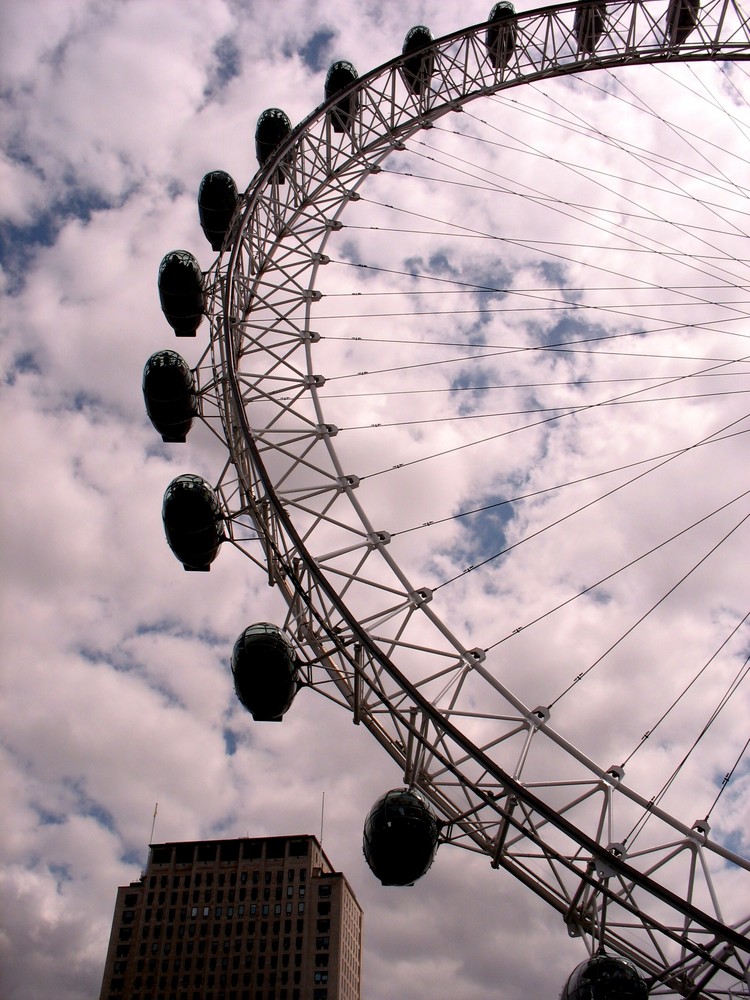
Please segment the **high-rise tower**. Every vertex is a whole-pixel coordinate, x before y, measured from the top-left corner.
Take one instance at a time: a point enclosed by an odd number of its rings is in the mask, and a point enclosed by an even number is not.
[[[362,911],[345,877],[334,870],[315,836],[296,836],[151,844],[148,865],[140,880],[118,889],[100,1000],[360,1000]]]

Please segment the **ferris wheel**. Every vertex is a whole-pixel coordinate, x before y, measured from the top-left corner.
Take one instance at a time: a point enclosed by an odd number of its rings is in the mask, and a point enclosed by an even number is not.
[[[516,15],[508,2],[494,5],[488,20],[435,41],[423,25],[409,31],[400,56],[360,78],[349,62],[333,64],[323,104],[295,129],[280,108],[263,113],[255,135],[260,169],[243,195],[224,172],[206,175],[200,193],[201,223],[218,257],[206,274],[186,250],[166,254],[158,275],[162,307],[177,336],[192,337],[206,315],[210,346],[193,367],[171,350],[152,356],[143,375],[147,410],[165,440],[182,441],[197,416],[226,444],[227,460],[214,485],[193,474],[176,478],[163,497],[167,541],[187,570],[206,570],[227,541],[261,567],[286,602],[284,627],[256,623],[239,636],[232,661],[238,695],[256,719],[281,719],[302,683],[346,708],[398,764],[404,781],[376,803],[365,828],[365,851],[373,871],[386,884],[409,884],[429,869],[438,842],[464,847],[513,875],[560,914],[569,935],[582,938],[592,956],[566,987],[566,996],[748,996],[750,989],[750,864],[731,821],[712,834],[715,803],[744,778],[731,711],[748,671],[747,541],[748,321],[748,88],[741,64],[750,58],[748,15],[732,0],[631,0],[554,6]],[[616,984],[633,963],[638,985]],[[601,973],[611,993],[584,985]],[[645,93],[638,86],[645,73],[659,73]]]

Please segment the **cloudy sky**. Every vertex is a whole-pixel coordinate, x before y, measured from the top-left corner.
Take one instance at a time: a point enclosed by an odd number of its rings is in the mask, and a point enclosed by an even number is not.
[[[98,995],[116,889],[141,874],[157,801],[155,841],[319,831],[325,793],[324,848],[350,881],[365,911],[365,1000],[552,997],[583,953],[553,912],[475,855],[446,846],[426,879],[407,891],[380,887],[361,858],[361,825],[372,801],[401,778],[390,759],[344,711],[304,689],[282,725],[254,725],[234,699],[227,661],[236,635],[253,621],[282,621],[286,610],[258,567],[235,550],[222,551],[209,574],[185,574],[165,544],[160,505],[167,483],[184,471],[217,481],[224,459],[220,444],[200,425],[184,445],[164,446],[144,414],[140,375],[150,353],[176,344],[159,308],[155,274],[165,252],[185,246],[207,270],[214,257],[197,224],[196,189],[207,170],[226,169],[243,189],[256,171],[253,134],[260,111],[278,105],[297,123],[321,102],[326,69],[334,59],[350,58],[361,74],[396,55],[410,26],[424,22],[437,37],[487,17],[488,3],[192,0],[9,0],[0,37],[3,138],[0,172],[2,333],[3,591],[0,990],[5,1000],[80,1000]],[[530,706],[553,704],[561,732],[604,766],[629,760],[628,775],[647,798],[658,793],[728,693],[737,691],[663,800],[686,823],[706,815],[729,769],[738,764],[710,819],[717,839],[747,857],[750,790],[745,744],[748,718],[747,453],[747,164],[740,154],[750,132],[745,72],[710,67],[672,83],[646,71],[511,91],[503,100],[479,102],[417,140],[364,189],[322,275],[318,319],[329,419],[339,427],[343,462],[361,478],[377,527],[393,533],[393,552],[467,645],[489,649],[487,667]],[[194,366],[206,345],[205,323],[195,341],[176,346]],[[659,722],[659,742],[640,740]]]

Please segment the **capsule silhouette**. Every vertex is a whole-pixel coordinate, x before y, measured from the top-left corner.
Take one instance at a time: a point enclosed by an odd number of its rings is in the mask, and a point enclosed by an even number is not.
[[[561,1000],[645,1000],[648,996],[648,989],[633,963],[624,958],[602,954],[598,954],[586,960],[576,967],[569,977],[561,993]]]
[[[667,13],[667,42],[672,45],[679,45],[685,42],[696,26],[700,7],[700,0],[670,0]]]
[[[604,31],[606,22],[606,3],[593,3],[586,6],[578,6],[575,11],[574,22],[574,32],[580,51],[590,55],[594,54],[598,43]]]
[[[213,250],[218,251],[222,249],[238,200],[237,187],[232,177],[224,171],[218,170],[207,173],[203,178],[199,188],[198,200],[200,225]]]
[[[490,13],[485,38],[485,43],[489,58],[494,66],[499,69],[506,67],[515,49],[517,32],[516,26],[513,20],[515,16],[515,8],[509,0],[501,0],[493,6]]]
[[[418,790],[394,789],[389,791],[376,801],[366,819],[363,837],[363,850],[368,866],[383,885],[410,885],[423,876],[431,865],[437,849],[439,828],[437,819],[425,797]]]
[[[429,29],[421,24],[411,28],[405,38],[402,49],[402,54],[410,56],[404,63],[402,71],[405,84],[411,93],[418,96],[424,92],[429,86],[434,67],[434,55],[431,47],[433,38]]]
[[[193,374],[186,361],[174,351],[166,350],[153,354],[146,363],[143,373],[142,387],[147,415],[165,442],[184,442],[197,412],[197,400]]]
[[[292,703],[297,691],[298,667],[294,651],[287,636],[275,624],[259,623],[247,627],[237,639],[233,648],[231,663],[235,689],[238,699],[256,721],[280,721]]]
[[[325,82],[325,100],[328,101],[352,84],[358,77],[357,71],[351,63],[343,60],[333,63],[329,69]],[[331,122],[334,132],[342,133],[352,128],[358,108],[358,95],[353,92],[336,103],[331,112]]]
[[[255,133],[256,155],[260,166],[263,167],[278,147],[291,133],[291,124],[289,118],[280,108],[269,108],[262,112],[258,119]],[[280,167],[274,174],[272,179],[276,180],[279,184],[284,183],[284,175]]]
[[[217,554],[223,538],[221,512],[216,494],[209,484],[198,475],[184,474],[173,480],[164,494],[162,515],[166,537],[171,550],[187,571],[208,571]]]
[[[204,298],[203,277],[199,264],[193,255],[184,250],[175,250],[165,255],[160,264],[158,276],[158,287],[162,311],[177,336],[193,337],[204,314]]]

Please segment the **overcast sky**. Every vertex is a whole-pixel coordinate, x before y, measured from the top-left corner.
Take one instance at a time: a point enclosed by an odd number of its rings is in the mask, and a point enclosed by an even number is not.
[[[140,876],[157,801],[155,841],[319,832],[325,792],[324,849],[349,879],[365,913],[364,1000],[486,1000],[553,997],[584,952],[552,911],[480,857],[445,846],[428,876],[411,889],[381,888],[361,858],[361,830],[369,805],[402,778],[392,761],[344,711],[304,689],[282,725],[254,725],[235,700],[227,661],[236,635],[253,621],[282,621],[286,610],[260,570],[227,546],[208,574],[184,574],[165,543],[160,506],[167,483],[184,471],[218,479],[222,450],[201,426],[185,445],[164,445],[144,415],[142,366],[153,351],[175,346],[195,365],[206,342],[206,323],[195,342],[177,345],[159,309],[155,275],[165,252],[185,246],[208,269],[214,257],[198,226],[196,192],[206,171],[225,168],[243,190],[255,172],[254,133],[259,112],[278,105],[297,123],[322,101],[325,74],[333,59],[350,59],[362,74],[397,54],[409,27],[423,22],[437,37],[488,17],[490,3],[194,0],[9,0],[0,33],[3,152],[0,160],[3,543],[0,992],[5,1000],[83,1000],[99,993],[116,888]],[[646,796],[656,794],[748,659],[747,452],[748,325],[745,311],[747,167],[733,150],[748,139],[745,74],[725,72],[707,85],[693,78],[669,104],[683,131],[662,131],[649,147],[644,123],[662,124],[636,97],[609,107],[614,78],[535,92],[535,112],[520,107],[532,96],[515,90],[507,102],[480,102],[450,123],[463,135],[422,136],[395,169],[427,176],[423,184],[388,172],[366,187],[373,204],[354,207],[351,230],[331,248],[318,329],[331,340],[320,357],[329,377],[329,419],[341,427],[341,452],[356,474],[374,477],[369,502],[417,584],[435,588],[467,645],[494,649],[486,664],[531,706],[552,704],[593,663],[604,663],[559,705],[559,727],[603,766],[623,761],[703,666],[713,664],[659,738],[638,752],[629,773]],[[748,693],[742,688],[665,802],[687,823],[704,815],[747,738]],[[462,571],[632,477],[637,463],[703,442],[679,468],[617,493],[610,503],[474,575]],[[561,421],[517,439],[486,413],[569,407],[619,397],[618,377],[633,404],[600,408],[601,421]],[[747,856],[749,772],[744,758],[710,820],[721,841]],[[621,358],[548,353],[498,362],[494,348],[623,335],[622,313],[630,317]],[[631,470],[570,496],[563,490],[482,518],[444,519],[478,506],[626,465]],[[628,153],[627,177],[618,175],[599,141],[579,135],[580,112],[650,155]],[[550,610],[703,518],[707,525],[574,604],[563,619]],[[385,473],[393,464],[452,449],[489,427],[493,446],[411,466],[398,479]],[[705,201],[710,166],[712,208],[686,211],[679,237],[662,228],[692,198]],[[631,235],[606,267],[597,240],[617,225]],[[561,207],[543,187],[553,156],[565,165]],[[481,415],[468,431],[459,420],[372,431],[369,424]],[[352,373],[394,363],[406,369],[352,387]],[[627,281],[649,251],[659,263],[651,284]],[[486,346],[484,358],[448,346],[424,354],[424,339]],[[362,262],[403,273],[372,279],[348,265]],[[643,207],[642,190],[657,189],[662,219]],[[391,339],[398,347],[350,343],[354,334]],[[688,389],[643,392],[695,374]],[[696,120],[705,145],[698,152],[684,130]],[[688,176],[661,160],[679,147]],[[524,388],[500,398],[487,389],[500,381]],[[477,238],[507,225],[501,248]],[[560,307],[576,300],[595,312],[583,318]],[[597,205],[599,189],[618,193],[613,209]],[[656,104],[666,83],[656,76],[647,95]],[[517,165],[514,189],[503,171],[509,158]],[[439,359],[434,371],[405,367]],[[538,617],[543,627],[513,634]]]

